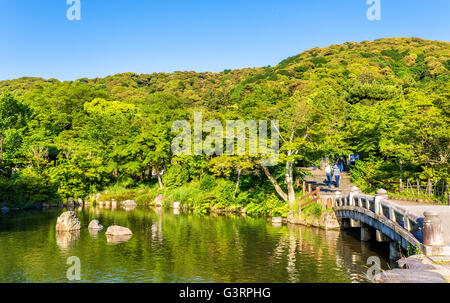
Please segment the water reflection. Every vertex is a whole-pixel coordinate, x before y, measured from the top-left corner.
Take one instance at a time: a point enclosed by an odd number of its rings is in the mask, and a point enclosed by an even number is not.
[[[100,231],[102,230],[98,229],[88,229],[89,233],[92,237],[94,239],[98,239]]]
[[[122,206],[122,209],[128,212],[134,211],[136,208],[136,206]]]
[[[236,216],[200,216],[182,212],[175,215],[172,210],[165,212],[161,209],[135,208],[132,212],[119,208],[115,210],[91,207],[77,212],[84,228],[79,233],[55,233],[54,226],[60,210],[34,213],[27,217],[7,218],[0,219],[0,253],[5,259],[0,264],[0,282],[16,282],[17,272],[35,282],[52,282],[63,281],[67,269],[65,257],[58,252],[69,251],[83,260],[83,280],[98,282],[244,282],[347,282],[358,281],[367,271],[366,260],[371,256],[381,255],[383,260],[387,260],[387,249],[379,250],[380,244],[362,244],[356,236],[341,231],[327,231],[293,225],[272,226],[266,219]],[[93,219],[100,221],[103,226],[119,225],[130,228],[134,236],[112,237],[86,228]],[[46,270],[45,278],[33,270],[37,264]]]
[[[128,241],[132,238],[132,235],[114,236],[110,235],[106,235],[108,245],[109,244],[115,245],[119,244],[124,243]]]
[[[62,251],[66,251],[72,249],[70,248],[74,248],[81,234],[79,230],[77,231],[57,231],[56,234],[56,242],[59,247]]]

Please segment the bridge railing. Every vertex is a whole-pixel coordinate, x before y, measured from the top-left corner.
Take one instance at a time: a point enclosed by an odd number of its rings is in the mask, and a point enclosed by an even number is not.
[[[350,194],[342,196],[338,192],[333,205],[337,207],[344,206],[355,206],[369,211],[377,215],[382,216],[399,225],[415,236],[419,240],[421,240],[422,219],[416,215],[397,205],[386,199],[387,195],[385,190],[381,190],[377,191],[377,195],[375,196],[360,194],[358,189],[355,186]]]

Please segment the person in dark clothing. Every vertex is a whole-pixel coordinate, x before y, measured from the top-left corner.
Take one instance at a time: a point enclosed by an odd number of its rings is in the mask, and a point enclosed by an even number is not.
[[[344,162],[341,157],[340,159],[339,157],[338,162],[338,166],[341,173],[344,171]]]

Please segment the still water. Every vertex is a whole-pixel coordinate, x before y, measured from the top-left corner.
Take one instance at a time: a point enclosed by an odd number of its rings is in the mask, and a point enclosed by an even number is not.
[[[383,269],[387,268],[387,248],[375,243],[361,243],[355,235],[346,232],[322,230],[296,226],[274,226],[265,219],[235,216],[201,216],[190,214],[175,214],[149,208],[137,208],[131,211],[87,208],[77,211],[82,224],[81,232],[57,234],[55,230],[56,219],[64,210],[51,210],[39,212],[13,213],[0,216],[0,282],[68,282],[66,274],[71,265],[67,265],[67,259],[73,255],[81,260],[81,282],[292,282],[303,282],[310,283],[323,282],[346,283],[360,281],[368,270],[367,259],[372,256],[381,257]],[[105,236],[106,227],[114,224],[129,227],[135,235],[125,242],[112,241]],[[105,229],[96,234],[86,228],[92,219],[99,219]]]

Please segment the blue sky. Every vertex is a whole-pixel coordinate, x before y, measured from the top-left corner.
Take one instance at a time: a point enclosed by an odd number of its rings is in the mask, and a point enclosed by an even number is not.
[[[102,77],[121,72],[151,73],[192,70],[217,72],[227,69],[273,65],[288,57],[317,46],[323,46],[350,41],[374,40],[383,37],[418,37],[434,40],[450,41],[450,0],[381,0],[381,21],[370,21],[365,17],[368,6],[365,0],[166,0],[81,0],[81,21],[67,21],[66,12],[69,7],[64,0],[0,0],[0,80],[29,76],[73,80],[84,77]]]

